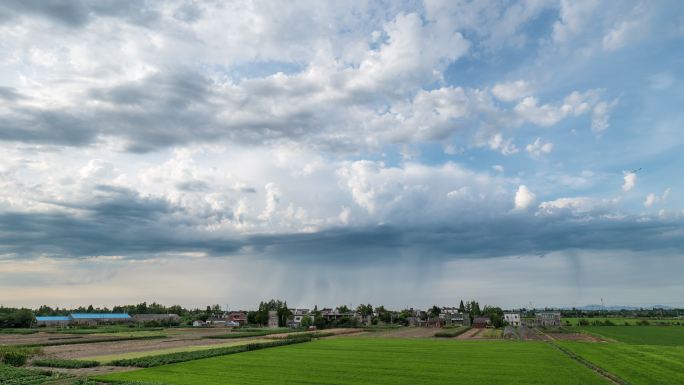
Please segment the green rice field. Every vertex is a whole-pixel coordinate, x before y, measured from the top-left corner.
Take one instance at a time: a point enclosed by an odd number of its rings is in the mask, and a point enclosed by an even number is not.
[[[558,342],[558,344],[607,371],[612,373],[631,384],[637,385],[666,384],[684,384],[684,346],[634,345],[623,343],[595,343],[573,342]]]
[[[183,385],[266,384],[436,384],[459,383],[495,384],[608,384],[606,380],[562,353],[549,344],[541,342],[484,341],[467,341],[420,339],[395,339],[337,338],[225,356],[161,366],[148,369],[104,375],[96,378],[107,381],[144,381]]]
[[[684,326],[600,326],[596,327],[592,326],[585,326],[577,328],[582,331],[609,339],[629,344],[644,345],[684,346]]]

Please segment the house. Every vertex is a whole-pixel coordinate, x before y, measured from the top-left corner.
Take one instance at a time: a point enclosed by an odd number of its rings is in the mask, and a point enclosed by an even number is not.
[[[199,320],[195,320],[197,321],[193,321],[192,326],[195,327],[205,327],[207,326],[206,322]]]
[[[472,326],[474,328],[485,328],[490,326],[491,324],[491,320],[487,317],[479,316],[474,318]]]
[[[463,326],[470,326],[470,318],[469,314],[465,313],[459,313],[458,308],[452,307],[443,307],[439,315],[439,318],[444,320],[446,325]]]
[[[440,315],[443,314],[448,315],[457,314],[459,313],[459,309],[456,307],[442,307],[440,310]]]
[[[158,322],[161,323],[172,323],[176,324],[180,322],[181,318],[178,314],[137,314],[132,317],[132,321],[136,323]]]
[[[277,311],[272,310],[268,312],[268,327],[271,328],[276,328],[279,326],[279,322],[278,318]]]
[[[325,308],[320,311],[322,317],[328,321],[332,321],[341,318],[347,318],[351,319],[356,318],[357,314],[351,311],[343,312],[340,311],[339,308],[331,309],[333,308]]]
[[[314,319],[313,315],[309,309],[300,309],[292,308],[294,309],[289,309],[292,314],[288,322],[288,326],[292,328],[297,328],[301,327],[302,321],[306,318],[310,319],[310,323],[313,323]]]
[[[447,320],[449,325],[456,326],[470,326],[471,324],[470,315],[467,313],[461,313],[457,314],[454,314],[450,316]]]
[[[237,322],[231,320],[224,316],[213,316],[209,318],[208,318],[206,322],[207,326],[218,327],[228,327],[232,328],[234,327],[238,327],[241,325]]]
[[[430,318],[432,319],[424,320],[419,320],[419,326],[423,327],[432,328],[441,328],[445,326],[445,320],[440,318]]]
[[[513,326],[520,326],[520,321],[521,321],[519,313],[504,313],[504,320],[508,325]]]
[[[67,316],[36,316],[36,326],[42,327],[43,326],[55,326],[64,327],[69,325],[71,321],[71,318]]]
[[[561,316],[560,312],[541,312],[536,314],[536,325],[543,327],[561,327]]]
[[[91,326],[103,324],[114,324],[129,323],[133,320],[128,314],[124,313],[73,313],[69,315],[72,325],[91,325]]]
[[[224,315],[225,318],[230,322],[234,322],[239,324],[240,325],[245,325],[247,322],[247,317],[245,312],[241,311],[236,311],[238,312],[230,312]]]

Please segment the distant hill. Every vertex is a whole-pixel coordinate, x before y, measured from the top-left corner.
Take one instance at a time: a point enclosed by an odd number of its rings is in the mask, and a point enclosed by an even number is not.
[[[609,311],[628,310],[651,309],[673,309],[673,307],[665,305],[656,305],[636,307],[634,306],[603,306],[595,304],[590,305],[586,305],[581,307],[576,307],[576,309],[590,311],[606,310]]]

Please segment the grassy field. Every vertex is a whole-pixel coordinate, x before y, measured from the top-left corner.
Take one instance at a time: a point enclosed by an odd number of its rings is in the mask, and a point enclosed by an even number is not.
[[[607,384],[604,379],[569,358],[548,344],[540,342],[478,341],[457,341],[449,340],[338,338],[307,343],[169,365],[129,372],[118,373],[97,377],[102,380],[155,381],[180,385],[267,384],[409,384],[413,385],[453,383],[510,384]]]
[[[602,326],[596,327],[588,326],[578,327],[579,330],[617,341],[629,344],[644,345],[684,346],[684,327],[680,326]]]
[[[598,366],[616,375],[633,385],[684,384],[684,346],[643,345],[633,345],[622,343],[597,343],[575,342],[556,342],[567,349]]]
[[[233,341],[219,344],[192,346],[187,346],[172,348],[123,353],[117,354],[95,356],[79,358],[81,360],[92,360],[100,362],[102,364],[121,359],[129,359],[149,356],[154,355],[158,355],[181,352],[197,351],[223,347],[243,345],[251,343],[266,342],[269,340],[259,339],[247,339],[249,340]]]

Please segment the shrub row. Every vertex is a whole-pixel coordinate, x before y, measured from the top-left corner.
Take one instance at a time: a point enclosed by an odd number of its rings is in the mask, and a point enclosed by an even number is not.
[[[305,333],[293,334],[289,334],[285,336],[271,337],[271,339],[278,340],[289,339],[287,340],[305,338],[307,339],[318,338],[333,336],[337,333],[331,332],[307,332]],[[346,334],[344,333],[338,333],[339,334]]]
[[[294,331],[298,331],[290,328],[285,327],[273,328],[264,328],[246,327],[242,327],[244,328],[235,329],[235,332],[270,332],[271,334],[276,333],[285,333]]]
[[[243,338],[260,336],[264,336],[277,333],[278,332],[274,332],[262,331],[258,332],[254,331],[255,332],[236,332],[222,335],[208,336],[204,336],[201,338],[210,339],[228,339]]]
[[[151,367],[212,357],[232,354],[261,349],[287,345],[298,343],[307,342],[312,338],[301,337],[303,338],[280,339],[276,341],[218,348],[196,351],[171,353],[167,354],[128,359],[121,359],[110,362],[109,365],[120,366]]]
[[[56,359],[54,358],[50,358],[46,359],[42,359],[33,361],[34,366],[44,367],[63,368],[67,368],[71,369],[96,367],[100,365],[98,361],[82,360]]]
[[[462,327],[462,328],[443,330],[434,334],[434,337],[447,338],[452,338],[457,336],[465,332],[471,328],[468,327]]]

